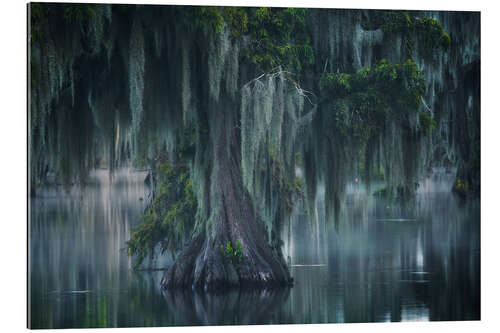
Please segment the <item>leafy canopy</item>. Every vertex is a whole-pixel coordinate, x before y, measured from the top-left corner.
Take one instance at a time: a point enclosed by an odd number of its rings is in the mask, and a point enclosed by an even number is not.
[[[331,102],[335,105],[334,109],[336,121],[336,125],[345,135],[349,134],[362,139],[368,139],[373,132],[381,129],[387,119],[394,119],[405,125],[409,124],[409,119],[412,113],[417,111],[422,102],[422,97],[425,92],[425,81],[420,70],[413,60],[409,59],[402,64],[393,64],[384,58],[372,68],[365,67],[353,74],[341,73],[329,73],[322,76],[320,82],[321,93],[327,103]],[[426,133],[433,127],[433,121],[425,112],[419,112],[421,126]],[[353,129],[353,133],[346,133],[349,129]]]

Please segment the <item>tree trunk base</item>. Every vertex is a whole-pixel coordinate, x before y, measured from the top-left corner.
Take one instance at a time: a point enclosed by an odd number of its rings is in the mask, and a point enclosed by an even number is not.
[[[241,257],[228,258],[220,247],[228,243],[236,244],[229,239],[211,240],[207,236],[201,235],[192,239],[188,246],[183,250],[177,259],[164,276],[161,282],[163,288],[169,290],[180,288],[187,288],[208,290],[212,291],[235,288],[253,288],[264,289],[281,287],[293,285],[293,281],[281,254],[272,249],[271,245],[239,240],[243,245]]]

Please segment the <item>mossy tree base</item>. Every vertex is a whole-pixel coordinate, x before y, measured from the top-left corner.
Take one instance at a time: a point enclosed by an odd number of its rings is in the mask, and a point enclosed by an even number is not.
[[[236,264],[228,261],[220,251],[218,239],[224,237],[217,237],[213,240],[201,234],[192,240],[190,244],[183,250],[176,261],[167,272],[162,280],[162,287],[168,290],[170,289],[192,287],[193,289],[216,290],[227,289],[237,287],[268,288],[289,286],[293,283],[283,260],[273,253],[271,246],[245,247],[244,253],[240,263]]]
[[[195,235],[179,255],[162,280],[162,285],[165,289],[180,287],[190,287],[208,289],[222,289],[237,286],[253,286],[268,287],[285,286],[291,284],[291,278],[279,246],[269,241],[264,224],[259,221],[254,212],[251,198],[243,184],[240,161],[241,157],[237,131],[227,129],[234,128],[233,122],[217,112],[224,109],[213,107],[208,120],[208,144],[204,142],[204,147],[210,151],[210,158],[194,165],[199,170],[208,171],[209,177],[203,178],[211,192],[205,198],[209,213],[205,218],[199,220],[194,233]]]

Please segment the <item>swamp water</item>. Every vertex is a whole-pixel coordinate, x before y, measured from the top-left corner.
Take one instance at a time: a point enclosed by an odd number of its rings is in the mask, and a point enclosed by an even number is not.
[[[191,291],[165,292],[158,286],[164,271],[132,271],[132,262],[122,249],[135,226],[140,224],[139,216],[144,209],[147,193],[144,183],[145,174],[121,170],[111,184],[106,172],[102,170],[95,173],[92,184],[81,191],[69,193],[48,189],[30,200],[29,254],[30,324],[32,328],[112,327],[143,326],[300,323],[442,320],[476,320],[480,318],[480,206],[478,201],[462,204],[449,192],[452,175],[436,169],[419,187],[417,201],[406,207],[369,195],[363,187],[355,182],[349,185],[343,211],[338,223],[325,223],[321,202],[317,202],[316,223],[310,224],[303,215],[296,213],[282,235],[284,253],[290,264],[295,286],[288,289],[248,292],[233,291],[215,295]]]

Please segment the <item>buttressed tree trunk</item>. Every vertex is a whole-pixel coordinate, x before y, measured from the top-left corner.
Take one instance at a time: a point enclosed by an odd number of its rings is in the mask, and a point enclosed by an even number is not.
[[[237,285],[244,286],[283,286],[291,283],[291,278],[280,250],[271,246],[271,242],[267,238],[268,233],[263,223],[254,214],[251,198],[243,183],[241,161],[239,130],[233,109],[239,106],[221,102],[213,105],[208,112],[208,122],[201,131],[208,131],[208,141],[198,143],[206,146],[208,158],[194,167],[206,171],[207,179],[203,180],[209,188],[209,195],[203,197],[209,213],[208,219],[199,219],[192,239],[163,278],[162,285],[167,288],[173,288],[179,286],[193,286],[208,289],[218,289]],[[196,151],[201,154],[202,148]]]

